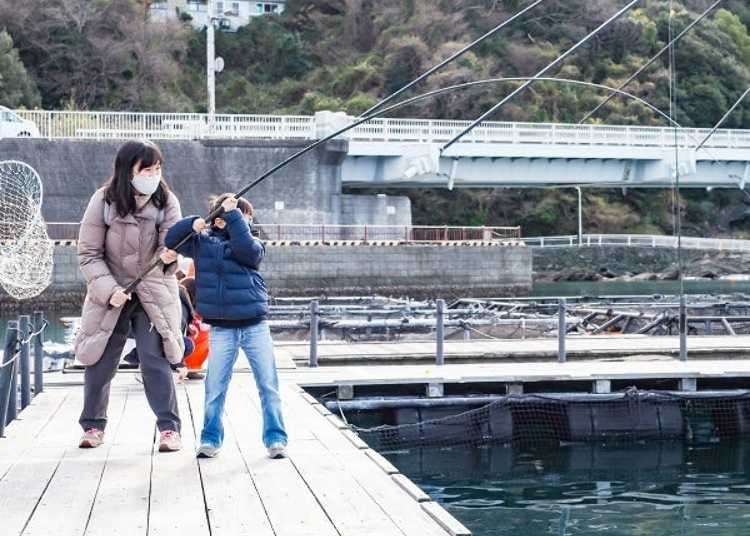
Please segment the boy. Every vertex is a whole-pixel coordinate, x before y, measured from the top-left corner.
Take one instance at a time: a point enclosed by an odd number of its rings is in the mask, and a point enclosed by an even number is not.
[[[211,212],[221,208],[220,216],[207,223],[202,218],[189,217],[179,221],[170,229],[165,239],[165,246],[194,259],[196,275],[196,308],[205,323],[210,324],[208,369],[205,384],[205,406],[204,423],[197,454],[198,458],[218,456],[224,437],[222,419],[226,394],[240,347],[245,352],[254,375],[261,401],[263,416],[263,441],[271,458],[286,458],[287,436],[282,417],[277,374],[269,326],[265,320],[268,309],[267,287],[258,269],[265,252],[263,244],[252,236],[250,226],[254,209],[250,203],[226,193],[213,200]],[[196,233],[183,245],[176,247],[192,230]]]

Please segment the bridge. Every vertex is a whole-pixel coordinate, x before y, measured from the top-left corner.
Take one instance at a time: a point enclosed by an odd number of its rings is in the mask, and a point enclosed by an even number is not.
[[[348,142],[348,153],[342,165],[342,183],[351,187],[528,187],[587,185],[598,187],[672,187],[678,170],[681,187],[708,187],[743,188],[750,175],[750,130],[718,130],[698,152],[694,149],[708,134],[710,130],[630,126],[487,122],[474,130],[442,155],[439,148],[468,125],[468,121],[413,119],[374,119],[342,135]],[[334,132],[355,119],[342,113],[320,112],[313,116],[217,115],[211,122],[206,114],[178,114],[91,112],[17,111],[17,115],[36,124],[42,137],[50,139],[117,139],[144,137],[156,140],[260,139],[271,140],[315,140]]]

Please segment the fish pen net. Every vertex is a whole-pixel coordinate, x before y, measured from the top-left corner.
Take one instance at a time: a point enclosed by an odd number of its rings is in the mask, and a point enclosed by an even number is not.
[[[503,444],[538,445],[593,441],[629,442],[658,439],[684,439],[697,443],[714,442],[722,439],[750,434],[750,391],[733,391],[725,394],[681,393],[631,389],[621,393],[602,395],[581,394],[571,395],[509,395],[475,408],[462,411],[455,407],[400,407],[384,409],[380,415],[388,423],[368,427],[354,415],[347,415],[348,420],[356,419],[360,425],[351,425],[360,437],[376,450],[387,451],[419,447],[445,447],[465,445],[490,445]]]

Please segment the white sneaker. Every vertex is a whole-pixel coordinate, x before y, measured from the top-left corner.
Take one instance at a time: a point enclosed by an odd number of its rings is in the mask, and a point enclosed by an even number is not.
[[[285,443],[273,443],[267,448],[268,452],[268,456],[272,459],[278,459],[287,458],[288,456]]]
[[[197,458],[214,458],[218,455],[220,451],[220,447],[215,447],[209,444],[205,443],[201,444],[197,450],[196,455]]]

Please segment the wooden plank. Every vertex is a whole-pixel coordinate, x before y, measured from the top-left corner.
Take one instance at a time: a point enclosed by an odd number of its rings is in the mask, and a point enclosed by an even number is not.
[[[68,395],[67,391],[60,389],[56,389],[41,394],[33,399],[32,404],[22,411],[19,419],[11,423],[6,429],[6,436],[0,439],[0,482],[14,464],[28,449],[39,435],[43,432],[45,427],[54,419],[62,407]]]
[[[43,439],[48,445],[57,445],[66,447],[62,458],[28,525],[22,534],[26,536],[47,536],[52,533],[58,536],[79,535],[84,533],[99,486],[110,448],[106,445],[95,449],[79,449],[75,441],[80,432],[76,421],[60,420],[59,425],[67,428],[63,430],[57,429],[58,422],[53,426],[48,427]],[[126,400],[126,395],[121,391],[113,389],[110,396],[108,429],[111,434],[117,430]]]
[[[471,536],[471,532],[441,506],[437,503],[432,501],[421,503],[423,509],[452,536]]]
[[[380,536],[403,536],[403,534],[388,516],[351,475],[352,467],[345,468],[323,445],[316,441],[308,441],[290,445],[290,457],[295,466],[317,498],[341,536],[353,535],[376,534]]]
[[[405,535],[426,536],[445,536],[445,531],[420,508],[418,503],[391,479],[389,474],[398,473],[397,469],[371,449],[360,450],[342,436],[341,432],[334,426],[328,426],[303,399],[290,397],[289,401],[293,427],[309,427],[320,443],[326,450],[328,454],[320,453],[321,457],[336,460],[344,469]],[[382,466],[374,461],[378,459],[382,460]],[[331,478],[337,478],[332,471]],[[293,453],[292,458],[296,459]]]
[[[76,415],[80,410],[80,397],[62,397],[63,403],[54,414],[58,417],[51,425],[48,419],[41,429],[37,429],[41,439],[31,446],[23,443],[23,450],[13,451],[13,463],[9,463],[5,477],[0,482],[0,510],[2,517],[3,534],[14,535],[21,534],[54,475],[66,450],[70,446],[58,441],[46,442],[52,436],[61,434],[68,440],[72,442],[80,431],[75,422]],[[48,433],[44,433],[48,425]]]
[[[296,468],[289,459],[281,460],[270,460],[260,440],[261,417],[259,408],[250,402],[255,391],[250,389],[248,382],[236,381],[232,387],[227,398],[227,418],[233,429],[239,449],[248,471],[256,484],[258,492],[276,536],[339,536],[336,530]],[[291,444],[300,444],[309,441],[297,439]]]
[[[418,502],[430,501],[430,497],[410,480],[409,478],[402,474],[394,474],[392,477],[393,481],[409,494],[412,498]]]
[[[154,453],[151,486],[149,524],[149,536],[186,534],[197,536],[210,534],[201,481],[195,456],[195,439],[190,427],[190,413],[184,386],[178,386],[177,391],[180,415],[183,422],[183,449],[177,452]]]
[[[112,440],[112,446],[102,475],[102,479],[85,536],[112,536],[147,535],[152,456],[155,443],[155,417],[148,404],[142,388],[133,385],[129,390],[124,412],[117,434]]]
[[[400,472],[394,465],[376,451],[372,449],[368,449],[364,451],[367,456],[376,463],[381,470],[390,475],[397,474]]]
[[[352,476],[393,521],[406,536],[445,536],[446,532],[440,525],[433,520],[407,492],[395,484],[388,474],[369,460],[361,460],[361,451],[353,454],[337,454],[338,461],[349,470]]]
[[[213,459],[201,459],[199,462],[212,536],[234,536],[238,535],[269,536],[275,535],[258,493],[255,482],[246,467],[240,453],[231,423],[225,422],[225,440],[219,456]],[[194,433],[197,445],[202,427],[204,394],[202,388],[190,386],[187,390],[191,414],[184,416],[184,433]],[[192,429],[187,430],[188,424]]]

